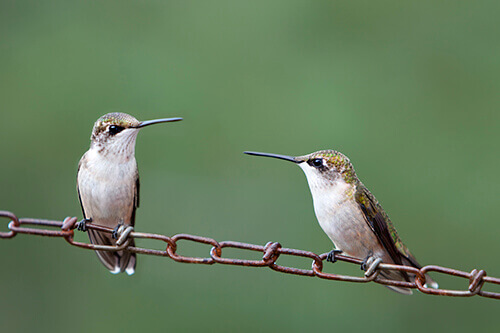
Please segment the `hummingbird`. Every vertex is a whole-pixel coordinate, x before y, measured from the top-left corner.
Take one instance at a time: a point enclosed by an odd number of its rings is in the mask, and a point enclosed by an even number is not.
[[[335,262],[335,253],[341,253],[364,260],[361,268],[366,270],[366,264],[372,260],[380,258],[383,263],[405,265],[421,268],[418,262],[401,240],[389,217],[377,200],[358,178],[352,164],[346,155],[334,150],[321,150],[307,155],[299,156],[292,156],[248,151],[244,154],[276,158],[296,163],[305,173],[312,195],[315,214],[321,227],[334,244],[335,249],[328,254],[327,261]],[[410,277],[407,272],[382,270],[380,273],[382,277],[400,281],[410,281]],[[412,289],[395,286],[386,287],[403,294],[412,295]],[[438,284],[426,275],[426,284],[436,289]]]
[[[139,188],[140,184],[137,163],[135,157],[135,147],[136,139],[140,129],[153,124],[178,121],[183,118],[169,118],[144,121],[139,121],[133,116],[123,113],[109,113],[99,118],[95,123],[92,131],[90,148],[82,157],[79,163],[77,175],[77,190],[84,218],[77,226],[79,230],[88,231],[91,244],[106,245],[111,246],[116,245],[117,231],[120,226],[134,226],[136,210],[139,205]],[[126,251],[96,251],[98,257],[103,264],[111,273],[116,274],[124,271],[129,275],[134,274],[136,263],[136,254]],[[112,235],[98,231],[86,228],[86,223],[90,223],[115,229]],[[128,245],[134,246],[133,239]]]

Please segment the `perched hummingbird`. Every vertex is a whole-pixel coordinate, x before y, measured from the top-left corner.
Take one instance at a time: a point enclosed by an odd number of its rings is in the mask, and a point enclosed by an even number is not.
[[[139,205],[139,177],[135,153],[135,145],[138,132],[143,127],[159,123],[179,121],[183,118],[171,118],[146,121],[139,121],[134,117],[124,113],[110,113],[103,116],[96,121],[92,131],[90,148],[82,157],[79,163],[77,178],[77,189],[84,218],[78,225],[79,229],[85,231],[87,222],[116,229],[121,225],[134,226],[136,209]],[[114,274],[126,271],[129,276],[134,273],[136,264],[136,254],[125,251],[96,251],[99,258],[106,268]],[[105,245],[116,245],[116,233],[110,234],[89,229],[89,237],[92,244]],[[133,240],[129,245],[134,246]]]
[[[324,150],[298,157],[256,152],[244,152],[250,155],[270,157],[291,161],[299,165],[305,173],[312,194],[315,213],[321,227],[334,244],[335,248],[329,255],[329,261],[335,262],[335,253],[343,253],[356,258],[364,259],[364,268],[370,258],[374,259],[379,258],[385,263],[413,266],[417,268],[421,267],[415,258],[401,240],[390,219],[376,199],[358,178],[351,163],[347,157],[341,153],[333,150]],[[381,276],[390,279],[405,281],[411,281],[406,272],[390,271],[380,271]],[[395,291],[408,295],[412,294],[412,289],[394,286],[387,286]],[[426,276],[427,285],[437,289],[437,284],[430,277]]]

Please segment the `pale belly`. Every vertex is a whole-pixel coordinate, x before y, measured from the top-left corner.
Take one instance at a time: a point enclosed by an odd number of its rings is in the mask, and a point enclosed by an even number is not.
[[[321,227],[332,241],[336,249],[342,250],[344,254],[355,257],[360,259],[364,259],[369,256],[374,256],[380,258],[387,263],[393,262],[386,250],[385,250],[372,230],[365,220],[361,210],[354,201],[347,200],[343,201],[327,200],[323,202],[315,200],[314,204],[316,216]]]
[[[109,163],[99,167],[89,164],[85,167],[81,167],[78,176],[79,192],[83,207],[87,218],[92,218],[93,223],[105,226],[114,227],[119,223],[131,224],[131,218],[134,206],[135,182],[135,159],[132,163],[123,164]]]

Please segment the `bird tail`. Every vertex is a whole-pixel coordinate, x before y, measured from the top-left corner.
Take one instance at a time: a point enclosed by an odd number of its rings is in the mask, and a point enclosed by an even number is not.
[[[411,257],[404,257],[403,260],[403,264],[408,266],[412,266],[418,269],[421,269],[422,267],[416,260],[413,256],[409,256]],[[425,274],[425,278],[426,282],[424,286],[436,289],[440,287],[439,286],[438,283],[433,280],[428,274]],[[415,275],[411,274],[410,275],[410,279],[411,277],[412,281],[415,279]]]
[[[134,275],[136,263],[136,254],[126,251],[95,251],[98,257],[105,267],[113,274],[125,272],[129,275]],[[92,244],[99,245],[116,246],[116,241],[109,234],[90,229],[88,231],[90,241]],[[135,246],[134,240],[130,240],[129,246]]]
[[[415,275],[400,271],[396,271],[382,270],[380,274],[383,278],[400,281],[415,281]],[[408,288],[387,285],[388,288],[399,293],[407,295],[412,295],[412,289]],[[427,274],[425,274],[426,282],[425,286],[430,287],[436,289],[440,286]],[[403,264],[408,266],[412,266],[419,269],[422,267],[414,260],[412,261],[406,258],[403,259]]]
[[[409,281],[408,275],[404,273],[398,271],[394,271],[382,270],[379,275],[383,278],[391,280],[402,281]],[[411,295],[413,294],[412,289],[408,288],[401,287],[389,285],[386,285],[386,287],[392,290],[405,295]]]

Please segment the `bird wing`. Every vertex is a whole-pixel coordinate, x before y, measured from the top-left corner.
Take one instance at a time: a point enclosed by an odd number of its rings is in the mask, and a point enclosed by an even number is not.
[[[87,217],[85,213],[84,207],[82,201],[79,187],[78,182],[77,180],[77,189],[78,197],[80,204],[84,219],[88,218]],[[78,166],[77,175],[77,179],[79,174],[82,162],[84,159],[85,155],[83,155],[83,156],[80,160]]]
[[[360,207],[364,215],[366,221],[384,247],[388,252],[395,263],[401,265],[403,264],[403,257],[414,266],[419,268],[421,267],[405,245],[402,242],[394,226],[386,213],[376,199],[364,185],[360,184],[357,188],[355,195],[356,200]]]
[[[139,201],[140,183],[139,174],[137,169],[136,167],[136,171],[135,178],[136,178],[134,192],[134,204],[131,217],[130,224],[132,226],[136,225],[135,224],[135,220],[136,210],[139,206]]]

